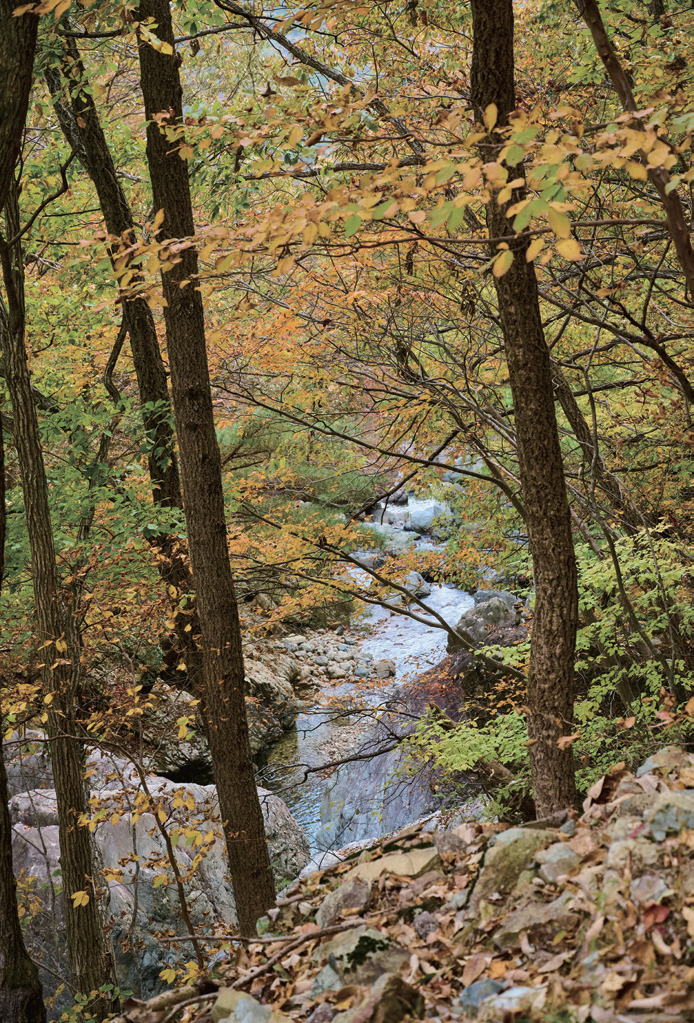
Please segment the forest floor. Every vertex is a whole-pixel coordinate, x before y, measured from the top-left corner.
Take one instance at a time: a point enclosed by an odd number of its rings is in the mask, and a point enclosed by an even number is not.
[[[471,822],[449,831],[429,832],[419,824],[356,851],[339,865],[295,881],[259,925],[259,939],[234,943],[213,975],[145,1002],[129,1001],[119,1019],[126,1023],[282,1023],[294,1019],[320,1023],[399,1023],[400,1019],[455,1020],[547,1020],[605,1023],[654,1023],[694,1019],[694,755],[669,747],[652,756],[634,777],[619,767],[592,787],[580,815],[565,815],[519,827]]]

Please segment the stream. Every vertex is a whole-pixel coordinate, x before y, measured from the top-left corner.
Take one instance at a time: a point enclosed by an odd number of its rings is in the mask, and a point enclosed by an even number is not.
[[[374,661],[391,660],[395,666],[395,675],[389,678],[339,681],[323,686],[314,703],[298,716],[295,727],[273,746],[259,775],[259,782],[277,793],[287,804],[308,838],[313,852],[317,847],[317,833],[322,831],[321,848],[325,850],[325,814],[321,821],[321,803],[327,788],[327,772],[305,773],[305,768],[313,768],[350,755],[358,750],[360,739],[384,702],[399,685],[437,665],[446,654],[447,633],[437,626],[434,617],[422,623],[382,607],[374,607],[348,635],[363,655],[371,655]],[[473,598],[467,593],[452,586],[431,584],[431,594],[423,600],[452,626],[456,625],[461,615],[473,605]],[[342,785],[353,772],[364,795],[364,763],[343,765],[339,770]],[[431,550],[431,543],[423,538],[415,543]],[[413,609],[424,616],[422,610],[414,604]]]

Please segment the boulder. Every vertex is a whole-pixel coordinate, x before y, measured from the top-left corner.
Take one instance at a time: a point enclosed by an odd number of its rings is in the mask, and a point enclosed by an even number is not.
[[[506,601],[497,597],[493,597],[487,600],[477,604],[464,613],[456,625],[456,632],[474,648],[482,646],[489,642],[490,633],[497,628],[516,625],[516,612],[508,606]],[[449,635],[447,645],[448,652],[452,653],[465,648],[462,643],[454,635]]]
[[[413,536],[404,531],[393,526],[376,522],[364,522],[360,524],[362,528],[370,530],[378,534],[381,539],[381,547],[386,553],[396,555],[401,553],[414,545],[415,541]]]
[[[415,571],[411,571],[407,576],[404,582],[405,588],[416,597],[425,597],[431,595],[431,586],[427,583],[419,572]]]
[[[93,760],[92,784],[99,783],[93,795],[93,812],[100,821],[94,833],[97,853],[106,872],[102,885],[107,891],[119,986],[133,990],[138,997],[147,997],[163,987],[159,972],[182,954],[157,941],[157,931],[170,935],[184,932],[171,871],[167,866],[166,848],[152,812],[133,812],[139,794],[132,782],[132,767],[117,758],[103,757]],[[234,896],[227,879],[226,845],[222,837],[215,786],[183,785],[150,774],[147,784],[174,835],[175,854],[182,873],[191,872],[184,886],[191,919],[195,929],[206,929],[216,922],[228,925],[235,921]],[[55,792],[51,790],[35,790],[14,796],[10,806],[14,818],[13,849],[15,871],[33,879],[34,891],[42,897],[43,910],[25,920],[25,935],[32,957],[47,971],[43,978],[47,991],[56,988],[54,975],[68,976]],[[310,858],[308,842],[281,799],[265,789],[259,789],[271,859],[278,887],[297,876]]]
[[[398,1023],[407,1016],[421,1017],[424,1003],[420,992],[395,973],[385,973],[375,982],[358,1004],[345,1011],[338,1013],[334,1018],[334,1023]]]
[[[439,519],[450,518],[450,510],[448,506],[434,499],[411,501],[408,506],[409,512],[405,524],[406,529],[422,534],[433,532],[435,520]]]
[[[518,599],[514,594],[506,590],[484,589],[478,589],[473,595],[474,605],[479,605],[494,599],[502,600],[506,604],[509,609],[513,609]]]
[[[337,889],[326,896],[316,914],[316,921],[320,928],[329,927],[340,921],[345,910],[349,909],[356,910],[360,913],[367,909],[371,901],[372,889],[372,882],[362,877],[354,877],[343,882]]]
[[[523,872],[532,862],[537,851],[556,841],[556,832],[547,830],[519,828],[510,828],[498,835],[486,854],[483,867],[479,875],[472,893],[471,904],[473,911],[477,912],[482,902],[499,895],[505,896],[511,892]]]
[[[361,925],[343,932],[331,940],[320,944],[313,954],[314,960],[327,961],[332,969],[338,974],[343,986],[355,984],[373,984],[383,973],[397,973],[404,964],[409,962],[410,955],[408,951],[395,944],[386,933],[375,928]]]

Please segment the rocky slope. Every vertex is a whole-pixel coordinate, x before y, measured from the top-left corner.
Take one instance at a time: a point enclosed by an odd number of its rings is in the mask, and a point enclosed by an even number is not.
[[[315,1023],[399,1023],[400,1019],[423,1017],[434,1020],[535,1020],[662,1023],[693,1018],[694,1002],[694,756],[671,746],[652,757],[633,777],[619,768],[592,787],[581,817],[565,815],[518,828],[472,822],[431,833],[417,825],[361,851],[351,851],[339,865],[307,877],[287,890],[261,925],[258,941],[227,946],[226,959],[210,976],[146,1003],[130,1000],[118,1023],[203,1023],[282,1023],[303,1019]]]

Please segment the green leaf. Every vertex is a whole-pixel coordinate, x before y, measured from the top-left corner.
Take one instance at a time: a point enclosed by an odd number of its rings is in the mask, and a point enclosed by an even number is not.
[[[512,145],[506,154],[505,161],[508,166],[515,166],[522,161],[523,155],[523,149],[518,145]]]
[[[358,214],[353,214],[346,219],[345,224],[345,238],[350,238],[358,231],[361,225],[361,218]]]

